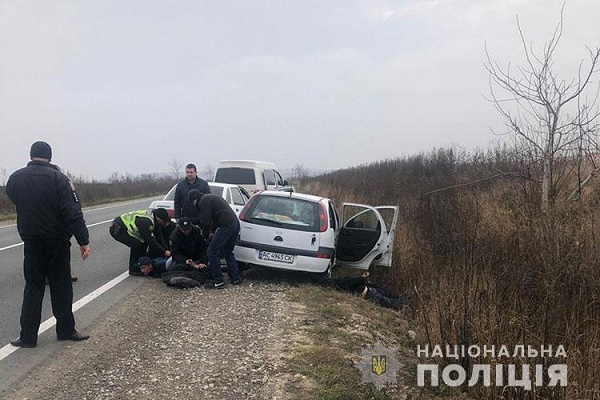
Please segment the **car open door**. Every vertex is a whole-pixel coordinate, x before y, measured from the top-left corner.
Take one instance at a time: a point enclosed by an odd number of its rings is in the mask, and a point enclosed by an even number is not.
[[[372,265],[391,265],[394,234],[399,210],[397,206],[386,206],[374,207],[366,205],[353,203],[344,203],[342,207],[342,224],[338,236],[336,246],[336,265],[367,270]]]

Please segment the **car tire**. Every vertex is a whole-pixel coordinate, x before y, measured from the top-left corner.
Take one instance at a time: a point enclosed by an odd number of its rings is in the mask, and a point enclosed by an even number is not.
[[[333,257],[330,262],[327,268],[324,272],[320,273],[318,273],[319,278],[324,278],[331,279],[332,275],[333,268],[335,264],[335,257]]]

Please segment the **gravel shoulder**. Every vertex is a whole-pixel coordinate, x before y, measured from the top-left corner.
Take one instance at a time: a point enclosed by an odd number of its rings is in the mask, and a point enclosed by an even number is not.
[[[283,351],[296,320],[302,319],[302,309],[286,298],[287,282],[246,281],[242,286],[228,286],[227,290],[185,289],[169,288],[158,279],[149,279],[118,305],[98,318],[93,328],[86,330],[92,336],[87,342],[66,344],[51,360],[37,367],[23,380],[2,396],[7,399],[157,399],[173,398],[184,399],[241,399],[286,398],[287,386],[294,384],[281,366],[284,362]]]

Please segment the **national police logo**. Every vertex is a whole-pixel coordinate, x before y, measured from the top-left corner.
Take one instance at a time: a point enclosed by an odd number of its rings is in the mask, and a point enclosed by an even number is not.
[[[386,355],[372,355],[371,358],[371,371],[377,375],[379,376],[386,372]]]
[[[374,383],[379,390],[389,383],[395,383],[396,379],[397,373],[401,365],[396,358],[396,349],[384,347],[380,342],[376,342],[373,348],[362,348],[362,357],[359,362],[355,362],[355,366],[362,372],[362,383]]]

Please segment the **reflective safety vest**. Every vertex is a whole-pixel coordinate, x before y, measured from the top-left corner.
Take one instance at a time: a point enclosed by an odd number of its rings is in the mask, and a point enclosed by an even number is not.
[[[144,242],[144,240],[140,233],[135,221],[137,217],[147,218],[151,221],[151,225],[153,228],[154,222],[153,216],[146,210],[140,210],[129,212],[121,215],[120,218],[124,224],[127,230],[127,233],[141,242]]]

